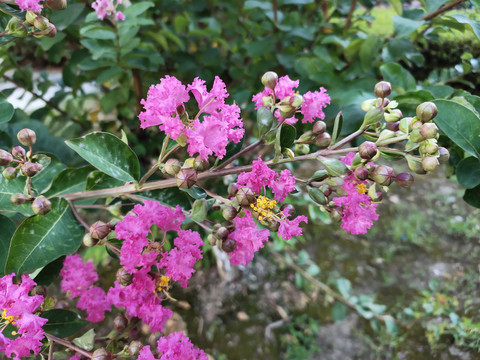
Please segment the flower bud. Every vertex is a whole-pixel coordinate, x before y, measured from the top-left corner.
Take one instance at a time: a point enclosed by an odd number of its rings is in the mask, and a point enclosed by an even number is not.
[[[360,157],[363,159],[369,160],[373,158],[377,153],[378,149],[377,150],[377,145],[374,143],[369,141],[365,141],[358,147]]]
[[[97,244],[99,240],[97,239],[93,239],[90,233],[86,233],[83,238],[82,243],[83,241],[84,246],[88,247],[92,247],[96,245]]]
[[[424,123],[429,121],[433,119],[438,114],[438,110],[436,106],[433,102],[425,102],[421,104],[416,108],[416,115],[418,119]]]
[[[299,108],[304,102],[305,101],[302,95],[296,94],[293,98],[292,103],[292,107],[297,108]]]
[[[197,181],[197,174],[195,170],[186,168],[185,169],[181,169],[176,175],[176,182],[178,187],[184,189],[188,189],[192,187]]]
[[[210,165],[208,160],[206,159],[200,158],[202,157],[197,156],[194,161],[193,168],[198,171],[203,171],[208,169]]]
[[[438,145],[435,139],[428,139],[430,140],[426,140],[420,143],[419,150],[420,153],[423,154],[431,154],[429,155],[435,154],[438,150]]]
[[[312,140],[316,137],[315,136],[313,132],[314,131],[307,131],[301,135],[298,140],[298,142],[307,142]]]
[[[332,188],[328,185],[327,184],[324,184],[318,188],[324,193],[324,195],[328,197],[333,192]]]
[[[433,123],[424,123],[421,127],[419,131],[422,136],[426,139],[431,139],[435,138],[438,133],[438,127]]]
[[[129,355],[135,357],[139,355],[140,351],[143,347],[143,346],[142,342],[138,340],[135,340],[129,343],[128,350],[127,350]],[[155,346],[153,347],[156,347],[156,343]]]
[[[234,240],[230,238],[226,238],[222,243],[222,250],[228,253],[232,252],[235,250],[237,245],[236,244],[235,240]]]
[[[271,90],[275,90],[274,89],[277,84],[278,80],[278,76],[275,72],[271,71],[268,71],[262,76],[261,81],[263,85],[267,88],[270,88]]]
[[[249,206],[250,204],[255,202],[255,196],[253,192],[250,188],[246,187],[240,187],[237,192],[235,196],[235,198],[240,206]]]
[[[444,163],[448,162],[450,156],[449,152],[446,148],[442,147],[441,147],[439,148],[438,149],[439,155],[438,159],[440,163]]]
[[[210,245],[215,246],[216,242],[216,238],[212,235],[214,234],[209,234],[207,237],[207,241]]]
[[[321,157],[317,157],[317,159],[324,165],[326,172],[327,170],[328,175],[335,177],[339,177],[343,175],[345,175],[350,171],[347,167],[342,161],[335,159]]]
[[[12,180],[16,178],[17,176],[17,171],[15,168],[11,167],[6,167],[2,173],[3,177],[7,180]]]
[[[116,278],[120,285],[127,286],[131,284],[132,280],[132,274],[131,274],[128,272],[122,267],[118,269],[116,273]]]
[[[310,148],[308,144],[295,144],[294,149],[294,153],[298,155],[302,155],[309,154],[310,152]]]
[[[427,156],[422,159],[422,166],[425,171],[433,171],[439,166],[439,162],[437,158],[432,156]]]
[[[418,143],[424,140],[425,140],[421,134],[420,133],[420,129],[416,128],[417,129],[413,129],[409,136],[409,140],[413,142],[414,143]]]
[[[365,168],[356,168],[354,172],[355,178],[358,180],[362,181],[367,179],[369,174],[368,170]]]
[[[268,95],[270,96],[266,96],[262,97],[262,103],[264,107],[269,108],[273,106],[274,105],[274,101],[272,95]]]
[[[366,114],[364,118],[364,120],[361,126],[361,129],[365,129],[367,126],[375,124],[380,121],[383,117],[385,112],[381,109],[377,107],[372,107]]]
[[[181,164],[179,160],[177,159],[173,159],[174,158],[167,160],[167,161],[164,166],[162,171],[167,174],[174,176],[181,170]]]
[[[43,169],[43,166],[39,163],[35,163],[27,161],[21,166],[20,170],[23,176],[32,177],[36,175],[37,173]]]
[[[400,121],[399,126],[399,130],[407,134],[412,130],[412,118],[410,117],[406,117],[408,118],[402,118]]]
[[[399,186],[404,187],[408,187],[412,185],[414,181],[414,177],[410,174],[406,172],[402,172],[404,173],[400,173],[396,175],[395,181]]]
[[[399,121],[402,117],[403,115],[400,109],[395,109],[390,112],[385,112],[384,117],[385,121],[389,123],[393,123]]]
[[[33,23],[36,28],[41,31],[47,30],[49,29],[49,25],[50,23],[48,19],[40,15],[37,15],[35,18]],[[24,145],[26,145],[25,143]]]
[[[28,25],[32,26],[35,19],[38,15],[34,12],[30,11],[27,11],[25,15],[25,21]]]
[[[2,149],[0,149],[0,166],[4,166],[9,164],[13,159],[12,154]]]
[[[234,219],[237,216],[238,212],[233,206],[227,206],[222,210],[222,214],[225,219],[225,220],[230,221]]]
[[[398,121],[390,123],[388,123],[386,125],[386,129],[390,131],[396,132],[399,131],[399,126],[400,122]]]
[[[229,232],[227,228],[223,226],[219,228],[215,230],[214,230],[213,234],[217,239],[224,240],[229,234]]]
[[[101,240],[105,238],[111,231],[112,230],[110,226],[102,221],[98,221],[91,225],[90,230],[90,234],[92,238],[92,239]]]
[[[120,332],[122,332],[128,325],[128,319],[123,315],[120,314],[116,316],[113,322],[113,325],[114,329]]]
[[[66,9],[67,5],[67,0],[46,0],[46,6],[51,9],[54,10],[61,10]]]
[[[39,285],[35,285],[37,286],[34,286],[30,293],[32,296],[37,295],[39,295],[45,297],[47,296],[47,289],[45,286]]]
[[[158,340],[162,337],[162,333],[158,331],[156,332],[151,333],[148,339],[148,341],[149,345],[153,348],[157,348],[157,344]]]
[[[308,192],[309,195],[312,200],[318,204],[322,205],[326,205],[328,202],[328,200],[322,191],[317,188],[312,188],[314,187],[307,186]]]
[[[26,202],[26,197],[24,194],[18,193],[13,193],[10,198],[10,202],[14,205],[20,205]]]
[[[42,195],[39,195],[32,203],[32,208],[33,212],[37,215],[44,215],[51,211],[51,203],[47,198]]]
[[[36,141],[36,134],[33,130],[26,128],[24,128],[17,133],[17,138],[20,143],[25,146],[32,146]]]
[[[388,97],[391,93],[392,90],[390,82],[382,81],[375,85],[374,92],[376,96],[380,98],[384,98]]]
[[[111,360],[112,358],[111,353],[105,348],[100,348],[96,350],[95,350],[92,355],[91,360]]]
[[[238,190],[237,184],[235,183],[230,183],[228,187],[228,196],[230,197],[234,197],[236,194]]]
[[[427,173],[425,171],[423,168],[421,160],[415,157],[408,155],[404,158],[406,158],[409,168],[417,174],[423,175]]]
[[[20,160],[24,160],[25,158],[26,152],[24,148],[20,146],[17,146],[12,149],[12,153],[13,157]]]
[[[323,133],[326,131],[327,127],[326,123],[323,121],[319,120],[314,123],[312,131],[313,131],[313,133],[318,135]]]
[[[280,207],[280,212],[285,216],[288,218],[291,218],[295,216],[296,215],[296,211],[294,206],[292,204],[286,203]]]
[[[325,148],[329,146],[332,140],[330,134],[326,133],[328,132],[323,132],[315,138],[315,145],[319,147],[320,148]]]
[[[378,184],[384,186],[389,186],[395,178],[395,173],[393,169],[391,167],[383,165],[378,165],[373,171],[370,175],[370,178]]]
[[[140,338],[141,334],[141,330],[139,326],[135,326],[129,330],[128,337],[133,340],[136,340]]]
[[[272,232],[278,232],[280,225],[279,221],[271,220],[268,223],[268,229]]]
[[[12,35],[18,37],[25,37],[28,35],[28,31],[25,25],[22,20],[21,20],[16,17],[12,17],[9,21],[6,27],[5,32],[6,35]]]
[[[370,100],[365,100],[361,105],[361,109],[365,112],[367,112],[373,108],[374,108],[376,103],[377,99],[368,99]]]

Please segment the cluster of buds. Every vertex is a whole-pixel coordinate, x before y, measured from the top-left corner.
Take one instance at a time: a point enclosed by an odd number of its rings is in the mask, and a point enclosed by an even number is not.
[[[310,153],[310,144],[314,144],[316,146],[321,149],[327,148],[331,143],[332,137],[327,131],[327,126],[325,122],[320,119],[313,124],[313,128],[303,133],[295,142],[295,153],[300,155]]]
[[[83,240],[83,244],[87,247],[92,247],[98,244],[102,240],[106,238],[111,233],[117,221],[113,221],[106,223],[102,221],[98,221],[91,225],[89,232],[85,234]]]
[[[36,215],[44,215],[51,210],[51,202],[43,196],[39,196],[35,197],[31,188],[31,178],[38,174],[44,167],[38,162],[34,161],[38,159],[33,153],[32,147],[36,141],[36,135],[33,130],[25,128],[21,130],[17,133],[17,140],[23,145],[29,148],[28,152],[21,146],[16,146],[10,152],[0,149],[0,166],[6,166],[2,173],[3,177],[8,181],[16,179],[20,174],[27,178],[26,183],[27,185],[28,195],[21,193],[12,194],[10,200],[13,205],[21,205],[28,201],[32,203],[32,209]],[[16,166],[10,166],[14,162]]]
[[[302,95],[296,94],[293,96],[287,96],[282,99],[276,103],[276,99],[274,94],[266,96],[262,98],[263,105],[268,108],[274,107],[280,111],[280,115],[285,119],[294,116],[294,115],[304,102]],[[277,85],[279,79],[277,74],[272,71],[268,71],[263,75],[261,80],[263,85],[267,88],[274,90]]]
[[[202,158],[198,156],[195,158],[187,158],[183,164],[177,159],[170,159],[163,165],[162,172],[169,175],[175,176],[176,182],[178,187],[184,189],[188,189],[195,185],[197,181],[197,171],[204,171],[208,169],[210,165],[208,160]]]

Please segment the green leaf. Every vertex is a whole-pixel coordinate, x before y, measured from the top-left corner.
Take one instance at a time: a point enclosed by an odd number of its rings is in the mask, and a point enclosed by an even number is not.
[[[203,198],[201,199],[197,199],[193,204],[192,208],[191,219],[197,222],[202,222],[206,218],[208,210],[207,203],[207,201]]]
[[[80,35],[81,35],[88,38],[104,40],[112,40],[116,38],[115,31],[110,27],[105,26],[101,26],[96,23],[92,24],[85,24],[80,30]]]
[[[89,323],[81,319],[77,313],[68,310],[62,309],[56,309],[52,310],[49,310],[42,313],[41,317],[49,320],[43,327],[44,331],[48,333],[61,338],[65,338],[70,336],[74,334],[80,330]]]
[[[335,302],[332,308],[332,318],[335,322],[339,322],[345,319],[348,309],[346,305],[339,301],[335,301]]]
[[[399,103],[398,107],[404,115],[408,114],[415,115],[416,109],[420,103],[434,100],[435,98],[429,91],[423,90],[417,90],[415,91],[409,91],[400,95],[395,96],[394,99]]]
[[[132,18],[138,17],[140,15],[145,12],[149,8],[154,6],[154,3],[147,1],[142,1],[131,5],[127,7],[123,12],[126,18],[127,19],[131,17]]]
[[[89,351],[93,350],[95,341],[95,333],[94,329],[89,329],[85,334],[80,337],[73,339],[73,343],[83,349]]]
[[[45,164],[40,160],[39,162],[45,167],[39,173],[32,178],[32,182],[34,187],[38,192],[42,193],[49,189],[53,180],[57,175],[59,173],[67,167],[58,159],[58,157],[52,154],[42,154],[49,158],[49,161],[44,160]]]
[[[400,65],[396,63],[386,63],[381,66],[380,70],[385,81],[390,82],[393,88],[399,93],[403,93],[410,90],[414,90],[416,87],[416,83],[414,77],[406,70]]]
[[[274,117],[272,113],[268,108],[264,107],[260,107],[257,111],[257,120],[258,132],[258,136],[261,137],[268,132],[271,128],[273,124]]]
[[[127,182],[138,180],[140,176],[139,163],[137,156],[130,147],[117,137],[111,134],[103,132],[95,132],[79,138],[67,141],[66,144],[92,165],[98,169],[119,180]]]
[[[15,224],[8,218],[0,214],[0,229],[2,230],[0,233],[0,276],[4,276],[4,270],[11,239],[16,229]]]
[[[341,176],[346,174],[349,170],[343,162],[337,159],[328,158],[320,157],[320,156],[316,158],[324,165],[325,169],[330,176],[337,177]]]
[[[338,290],[342,296],[348,299],[350,297],[351,285],[350,281],[349,280],[344,278],[339,278],[341,279],[337,279],[336,283]]]
[[[373,62],[377,56],[380,49],[383,43],[377,34],[371,34],[364,40],[360,48],[359,52],[359,56],[362,69],[366,72],[370,70]]]
[[[51,262],[44,267],[34,278],[35,282],[39,285],[47,286],[57,279],[60,272],[63,266],[63,262],[66,256],[62,256],[57,259]]]
[[[480,185],[480,160],[474,157],[468,157],[459,162],[456,168],[456,174],[458,182],[464,187],[468,189],[471,189],[479,185]]]
[[[195,185],[188,189],[179,189],[182,191],[190,195],[192,198],[197,199],[202,199],[206,197],[207,195],[205,191],[201,188]]]
[[[400,0],[391,0],[392,7],[393,7],[397,15],[402,15],[403,9],[402,1]]]
[[[276,154],[280,154],[282,149],[287,148],[288,148],[293,145],[296,135],[296,129],[292,125],[284,124],[276,131],[275,150]]]
[[[18,274],[37,269],[46,265],[61,256],[70,254],[77,250],[81,243],[84,231],[83,227],[75,219],[70,209],[66,200],[59,198],[54,198],[52,201],[52,211],[45,215],[37,215],[29,218],[22,222],[14,234],[11,241],[5,267],[5,273],[10,273],[14,272]]]
[[[66,169],[60,172],[54,179],[51,186],[47,192],[46,192],[45,196],[50,197],[54,197],[63,194],[84,191],[86,187],[87,181],[87,176],[95,169],[89,165],[81,168],[74,168]]]
[[[15,111],[15,110],[11,104],[4,98],[0,96],[0,123],[4,123],[8,122],[12,118]]]
[[[337,115],[334,122],[334,126],[332,134],[331,143],[329,147],[331,147],[335,144],[336,140],[341,133],[341,132],[343,125],[344,118],[342,112],[340,111]]]
[[[460,23],[469,25],[478,40],[480,40],[480,23],[476,21],[472,20],[465,16],[465,15],[458,14],[456,15],[451,15],[451,17],[458,21]]]
[[[460,147],[475,157],[480,159],[480,120],[474,112],[466,107],[453,101],[445,100],[437,100],[433,101],[436,105],[438,110],[438,114],[434,119],[434,121],[441,130],[453,141]]]
[[[398,38],[399,38],[410,35],[412,33],[417,30],[417,28],[425,24],[425,21],[419,21],[406,18],[395,15],[393,16],[394,32]]]
[[[5,213],[19,213],[25,216],[29,216],[33,214],[30,203],[25,203],[21,205],[14,205],[10,202],[10,198],[12,194],[17,193],[24,193],[25,187],[25,176],[19,176],[15,179],[11,180],[7,180],[2,176],[0,176],[0,212]]]
[[[467,189],[464,194],[463,199],[466,203],[473,207],[478,208],[480,208],[480,185],[479,185],[472,189]]]
[[[136,193],[136,196],[147,199],[158,201],[162,204],[169,206],[174,206],[179,205],[183,209],[190,209],[191,205],[190,196],[186,193],[177,188],[171,188],[167,189],[161,189]]]

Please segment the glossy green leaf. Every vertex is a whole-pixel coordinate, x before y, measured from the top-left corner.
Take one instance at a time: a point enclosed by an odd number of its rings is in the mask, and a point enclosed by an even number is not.
[[[89,323],[81,319],[77,313],[68,310],[62,309],[52,309],[54,310],[49,310],[42,313],[41,317],[49,320],[43,327],[44,331],[48,333],[61,338],[65,338],[70,336],[74,334],[79,331]]]
[[[469,26],[479,41],[480,39],[480,23],[477,21],[469,19],[467,16],[461,14],[457,14],[455,15],[451,15],[452,19],[453,18],[460,23],[469,25]]]
[[[480,208],[480,184],[472,189],[467,189],[464,194],[463,199],[466,203],[473,207]]]
[[[402,15],[403,9],[402,1],[400,0],[391,0],[392,7],[393,7],[397,15]]]
[[[0,230],[1,228],[0,237],[0,276],[4,276],[4,270],[11,239],[16,229],[15,224],[8,218],[0,214]]]
[[[107,175],[101,171],[95,170],[88,175],[85,190],[96,190],[101,189],[110,188],[123,185],[124,183],[112,177]]]
[[[202,199],[206,197],[207,195],[205,191],[201,188],[195,185],[188,189],[179,189],[182,191],[190,195],[192,198],[197,199]]]
[[[83,228],[74,217],[70,209],[66,200],[59,198],[55,198],[51,200],[52,204],[52,211],[45,215],[37,215],[29,218],[22,222],[14,234],[9,249],[5,269],[5,273],[10,273],[14,272],[18,274],[40,268],[44,266],[63,255],[70,254],[77,250],[81,243],[84,231]]]
[[[410,90],[415,90],[416,84],[414,77],[406,70],[400,65],[396,63],[386,63],[381,66],[380,70],[385,81],[390,82],[393,88],[399,93],[403,93]]]
[[[101,132],[94,132],[80,138],[66,141],[66,144],[92,165],[98,169],[115,178],[122,181],[135,181],[139,179],[140,174],[138,158],[131,148],[120,139],[112,134]]]
[[[480,185],[480,160],[474,157],[468,157],[459,162],[456,169],[456,174],[458,182],[464,187],[468,189],[471,189],[479,185]]]
[[[410,35],[412,33],[419,27],[426,23],[424,22],[426,21],[419,21],[406,18],[395,15],[393,16],[394,32],[398,38]]]
[[[39,285],[47,286],[57,279],[60,272],[63,266],[63,262],[66,256],[62,256],[57,259],[51,262],[44,267],[34,278],[35,282]]]
[[[80,35],[90,38],[95,39],[107,40],[111,40],[115,39],[115,31],[110,27],[105,26],[101,26],[95,23],[96,24],[87,24],[83,26],[80,30]]]
[[[0,176],[0,213],[19,213],[25,216],[29,216],[33,214],[30,203],[25,203],[21,205],[14,205],[10,202],[10,198],[12,194],[19,193],[24,193],[25,187],[25,176],[19,176],[15,179],[11,180],[7,180],[2,176]]]
[[[296,129],[292,125],[284,124],[277,130],[276,134],[275,145],[275,150],[276,154],[280,154],[283,148],[288,148],[293,145],[294,142],[296,137]]]
[[[136,193],[136,195],[142,198],[147,199],[158,201],[163,204],[169,206],[174,206],[178,205],[184,210],[190,209],[191,205],[190,196],[186,193],[177,188],[170,188],[168,189],[161,189]]]
[[[58,196],[62,194],[84,191],[86,187],[87,181],[87,176],[95,169],[91,166],[86,166],[81,168],[74,168],[66,169],[60,172],[54,179],[50,188],[45,194],[45,196],[50,197]]]
[[[94,329],[90,329],[84,334],[80,337],[73,339],[73,343],[83,349],[88,351],[92,351],[94,347],[95,339],[95,333]]]
[[[347,279],[343,278],[339,278],[341,279],[337,279],[336,283],[338,290],[342,296],[348,299],[350,297],[351,287],[351,282]]]
[[[348,309],[346,305],[339,301],[335,301],[335,302],[332,308],[332,318],[334,322],[338,322],[344,320],[347,314]]]
[[[38,156],[44,156],[49,158],[47,159],[38,161],[43,165],[43,169],[36,175],[32,178],[32,182],[34,187],[38,192],[42,193],[49,189],[53,180],[57,175],[59,173],[67,167],[58,159],[58,157],[52,154],[42,154]]]
[[[257,116],[258,136],[260,137],[267,133],[271,128],[273,124],[274,117],[272,113],[268,108],[264,107],[260,107],[257,111]]]
[[[434,119],[434,121],[443,132],[460,147],[472,155],[480,159],[480,120],[474,112],[466,107],[453,101],[445,100],[434,100],[438,110],[438,114]]]
[[[4,98],[0,96],[0,123],[4,123],[10,121],[15,111],[15,110],[11,104]]]

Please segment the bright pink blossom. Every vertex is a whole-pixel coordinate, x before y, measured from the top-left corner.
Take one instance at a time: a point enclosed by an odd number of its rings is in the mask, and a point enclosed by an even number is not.
[[[274,195],[274,199],[281,202],[284,201],[288,194],[295,190],[295,177],[291,175],[291,173],[287,168],[281,171],[280,175],[271,185],[272,191]]]
[[[115,4],[113,0],[96,0],[92,3],[92,7],[96,12],[99,19],[102,20],[106,17],[114,17],[118,20],[125,20],[125,15],[121,12],[116,10],[117,6],[121,3],[121,0],[117,0]]]
[[[251,262],[254,256],[254,253],[264,246],[264,242],[268,241],[269,234],[269,230],[265,229],[258,229],[249,210],[245,210],[245,216],[241,218],[237,217],[234,219],[235,225],[235,230],[229,234],[229,238],[235,240],[236,244],[235,250],[229,253],[230,257],[230,262],[234,265],[245,265]]]
[[[14,339],[4,336],[4,324],[0,325],[0,352],[16,360],[20,360],[21,357],[30,356],[32,351],[35,355],[40,352],[42,344],[41,341],[45,335],[42,326],[48,321],[34,314],[36,310],[42,303],[44,298],[39,295],[29,296],[29,293],[36,284],[31,278],[26,275],[22,275],[22,283],[19,285],[13,283],[14,273],[0,278],[0,300],[1,322],[8,321],[13,321],[11,325],[15,327],[19,336]]]
[[[79,299],[77,303],[77,307],[86,311],[88,315],[86,320],[93,322],[99,322],[105,319],[104,311],[110,311],[111,306],[107,299],[105,291],[101,288],[97,286],[94,286],[89,288],[81,294]]]
[[[204,351],[194,347],[189,338],[185,336],[182,332],[175,332],[167,336],[160,338],[157,343],[157,349],[160,356],[158,359],[154,357],[149,346],[145,346],[140,352],[140,354],[137,360],[208,360],[208,356],[204,352]]]
[[[323,120],[325,117],[323,110],[330,102],[330,96],[327,94],[325,89],[321,86],[320,91],[308,92],[303,95],[304,101],[301,107],[301,112],[304,116],[301,123],[309,123],[313,122],[316,118]]]
[[[38,12],[38,13],[42,10],[43,6],[44,5],[38,4],[42,1],[40,0],[15,0],[16,3],[19,7],[21,11],[29,11]]]
[[[308,217],[301,215],[291,220],[287,218],[280,220],[280,226],[278,231],[278,235],[282,237],[285,240],[289,240],[293,237],[302,236],[302,228],[299,226],[300,222],[308,223]]]
[[[252,170],[249,172],[243,172],[239,174],[237,180],[237,184],[245,186],[250,188],[257,194],[261,193],[265,186],[271,187],[274,182],[275,177],[279,175],[276,172],[268,167],[262,160],[260,155],[257,160],[253,161],[252,166]]]

